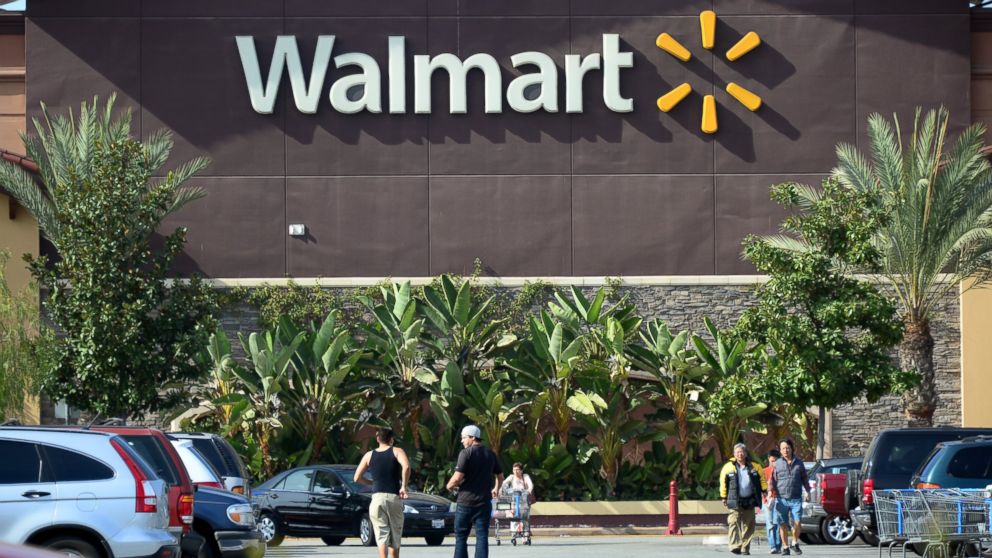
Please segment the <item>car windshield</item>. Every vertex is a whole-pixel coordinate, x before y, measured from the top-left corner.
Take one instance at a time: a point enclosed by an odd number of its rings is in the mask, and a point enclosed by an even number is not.
[[[193,446],[188,440],[181,441],[172,441],[173,446],[175,447],[193,483],[212,483],[221,484],[221,480],[219,474]]]
[[[122,438],[153,468],[157,475],[171,485],[176,486],[180,484],[180,478],[171,459],[160,446],[158,440],[152,436],[134,435],[123,435]]]

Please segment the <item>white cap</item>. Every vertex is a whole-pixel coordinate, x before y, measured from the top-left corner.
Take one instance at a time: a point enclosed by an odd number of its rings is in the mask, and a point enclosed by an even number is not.
[[[461,437],[469,436],[477,439],[481,439],[482,435],[481,431],[476,425],[470,425],[463,428],[461,432]]]

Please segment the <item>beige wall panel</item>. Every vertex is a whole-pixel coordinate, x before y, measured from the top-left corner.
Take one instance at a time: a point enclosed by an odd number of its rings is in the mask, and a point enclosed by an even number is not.
[[[962,410],[964,426],[987,427],[992,426],[992,405],[989,405],[988,396],[992,391],[992,288],[970,289],[962,294],[961,308],[962,354]]]
[[[24,288],[28,283],[30,277],[22,257],[25,253],[37,256],[39,247],[37,224],[31,215],[23,208],[17,208],[15,219],[11,220],[9,209],[10,200],[8,196],[0,193],[0,249],[8,251],[11,256],[7,266],[7,276],[10,287],[15,291]]]
[[[15,153],[20,154],[24,154],[24,147],[19,135],[19,131],[25,129],[25,120],[24,116],[6,116],[0,115],[0,148]]]
[[[25,113],[25,87],[23,81],[4,81],[0,80],[0,115],[12,116],[23,116]]]

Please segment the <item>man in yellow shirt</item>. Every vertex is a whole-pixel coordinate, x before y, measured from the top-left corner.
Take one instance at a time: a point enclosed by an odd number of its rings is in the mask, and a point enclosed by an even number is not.
[[[747,460],[747,448],[743,443],[734,445],[734,459],[724,465],[720,473],[720,491],[723,502],[730,511],[728,518],[730,553],[737,554],[750,555],[750,545],[755,529],[755,508],[760,506],[763,494],[767,491],[767,483],[759,463]]]

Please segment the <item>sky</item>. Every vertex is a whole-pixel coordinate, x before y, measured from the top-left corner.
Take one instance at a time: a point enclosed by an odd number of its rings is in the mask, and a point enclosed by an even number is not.
[[[24,11],[25,7],[26,0],[16,0],[15,2],[1,6],[0,5],[0,9],[15,11]]]

